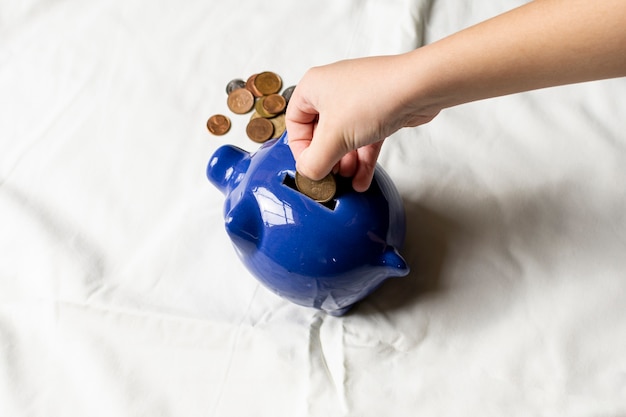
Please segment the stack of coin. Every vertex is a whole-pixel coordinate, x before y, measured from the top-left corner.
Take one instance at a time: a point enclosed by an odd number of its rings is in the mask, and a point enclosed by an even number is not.
[[[232,80],[226,85],[227,105],[231,112],[238,114],[246,114],[253,111],[245,131],[249,138],[258,143],[262,143],[270,139],[279,137],[285,131],[285,110],[295,86],[288,87],[280,94],[282,86],[282,78],[277,74],[269,70],[251,75],[246,81],[238,78]],[[207,123],[208,130],[215,135],[223,135],[230,129],[230,119],[222,114],[217,114],[210,117]]]
[[[227,100],[227,106],[232,113],[242,115],[253,111],[246,128],[247,136],[256,143],[263,143],[270,139],[279,137],[285,130],[285,109],[296,86],[291,86],[285,89],[280,93],[282,86],[282,78],[270,70],[250,75],[245,81],[239,78],[229,81],[226,86]],[[317,202],[326,203],[333,199],[337,191],[337,184],[333,173],[318,181],[312,180],[296,171],[295,186],[299,191]],[[231,126],[230,118],[222,114],[215,114],[208,119],[207,126],[209,132],[215,135],[223,135],[228,132]]]

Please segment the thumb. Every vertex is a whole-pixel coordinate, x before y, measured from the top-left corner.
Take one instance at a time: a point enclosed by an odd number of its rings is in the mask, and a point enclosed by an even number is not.
[[[320,121],[315,131],[308,147],[302,150],[296,163],[296,168],[300,173],[309,178],[315,180],[319,180],[325,177],[345,154],[349,152],[344,139],[340,136],[329,132]]]

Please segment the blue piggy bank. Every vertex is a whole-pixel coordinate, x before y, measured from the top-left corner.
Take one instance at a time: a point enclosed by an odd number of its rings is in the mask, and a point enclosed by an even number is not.
[[[226,229],[242,262],[259,281],[276,294],[298,304],[319,309],[336,316],[343,315],[357,302],[371,293],[387,278],[407,275],[410,269],[397,250],[403,243],[405,232],[404,208],[398,192],[388,175],[378,166],[371,186],[366,192],[360,193],[352,190],[351,179],[337,177],[337,192],[333,200],[326,203],[319,203],[299,192],[295,184],[295,163],[284,133],[280,138],[264,143],[254,154],[230,145],[221,146],[211,157],[207,169],[207,178],[225,195],[224,214]]]

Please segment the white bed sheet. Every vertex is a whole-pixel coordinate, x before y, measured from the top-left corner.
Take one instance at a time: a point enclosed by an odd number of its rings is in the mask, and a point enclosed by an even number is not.
[[[519,1],[475,2],[468,0],[215,1],[0,0],[0,416],[457,416],[461,415],[626,416],[626,79],[618,79],[543,90],[470,104],[447,110],[427,126],[400,131],[386,142],[380,161],[402,193],[408,217],[406,246],[402,252],[413,270],[408,277],[392,280],[340,319],[286,302],[259,285],[239,262],[223,228],[222,196],[203,176],[208,158],[218,146],[229,143],[254,151],[244,132],[247,117],[234,117],[231,131],[220,139],[207,134],[204,124],[209,114],[227,112],[224,87],[230,79],[269,69],[281,74],[286,85],[295,84],[307,68],[345,58],[407,51],[523,3]]]

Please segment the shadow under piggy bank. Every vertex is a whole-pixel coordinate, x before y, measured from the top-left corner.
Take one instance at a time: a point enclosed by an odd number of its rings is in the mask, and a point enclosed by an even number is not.
[[[408,275],[410,269],[398,251],[405,239],[405,215],[401,197],[388,175],[377,165],[372,186],[364,193],[353,191],[350,179],[337,177],[337,191],[333,199],[326,203],[320,203],[299,192],[295,184],[295,164],[285,133],[279,138],[265,143],[254,154],[230,145],[221,146],[211,157],[207,169],[207,178],[225,195],[224,214],[226,229],[241,260],[252,274],[266,287],[278,295],[298,304],[319,309],[336,316],[343,315],[356,303],[378,288],[388,278]]]

